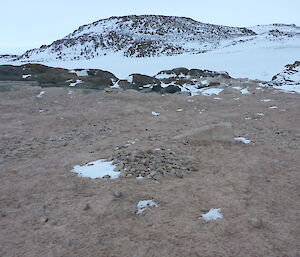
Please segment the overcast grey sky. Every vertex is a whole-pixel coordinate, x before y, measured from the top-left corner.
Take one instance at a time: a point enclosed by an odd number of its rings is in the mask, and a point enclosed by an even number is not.
[[[300,25],[300,0],[169,0],[104,0],[7,0],[0,0],[1,4],[0,27],[0,53],[19,53],[29,48],[38,47],[43,44],[48,44],[55,40],[63,37],[72,32],[81,25],[90,23],[103,18],[114,16],[136,14],[155,14],[170,15],[190,17],[199,21],[223,25],[240,26],[248,26],[260,24],[281,23],[295,24]]]

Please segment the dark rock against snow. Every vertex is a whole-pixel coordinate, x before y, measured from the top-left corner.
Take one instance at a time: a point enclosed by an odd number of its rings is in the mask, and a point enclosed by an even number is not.
[[[0,81],[38,81],[41,87],[56,87],[73,86],[87,88],[104,89],[105,87],[112,86],[114,81],[118,80],[116,76],[110,72],[99,70],[93,69],[89,70],[85,70],[79,69],[70,71],[66,69],[51,67],[39,64],[27,64],[19,66],[5,65],[0,66]]]

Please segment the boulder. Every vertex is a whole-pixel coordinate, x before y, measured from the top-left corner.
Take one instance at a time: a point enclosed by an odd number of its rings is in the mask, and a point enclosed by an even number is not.
[[[176,140],[181,140],[185,141],[189,143],[210,142],[216,141],[225,142],[233,142],[234,140],[234,136],[232,126],[230,122],[222,122],[220,123],[211,125],[207,125],[202,127],[191,130],[180,135],[175,136],[173,139]]]
[[[181,91],[180,87],[173,85],[169,85],[169,86],[163,89],[163,93],[168,93],[173,94],[178,92]]]
[[[189,69],[181,67],[180,68],[176,68],[172,69],[172,72],[176,74],[177,76],[181,74],[186,75],[190,74],[189,73]]]
[[[132,76],[132,83],[138,85],[138,86],[151,85],[159,85],[161,84],[160,80],[154,77],[149,76],[140,74],[133,74],[129,75]]]
[[[82,88],[95,89],[102,89],[109,86],[113,86],[113,81],[119,80],[112,73],[105,71],[93,69],[87,71],[87,76],[81,76],[77,76],[75,72],[70,72],[70,70],[59,68],[51,67],[39,64],[27,64],[19,66],[5,65],[0,66],[0,81],[38,81],[41,87],[61,87],[68,86],[72,83],[76,82],[80,77],[81,83],[78,83],[76,87]]]
[[[191,69],[188,74],[189,75],[194,78],[211,77],[211,78],[216,77],[221,77],[226,79],[230,79],[231,78],[227,72],[219,72],[207,70],[193,69]]]
[[[137,90],[141,90],[141,87],[140,89],[139,85],[131,83],[126,80],[120,80],[119,79],[118,84],[122,89],[127,90],[132,89]]]

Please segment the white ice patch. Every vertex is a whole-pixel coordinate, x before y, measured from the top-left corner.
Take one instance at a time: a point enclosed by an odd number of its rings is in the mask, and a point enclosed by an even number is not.
[[[155,76],[157,79],[167,79],[171,78],[176,77],[176,74],[170,74],[162,73]]]
[[[151,208],[152,207],[156,207],[156,208],[160,206],[155,202],[152,200],[141,200],[143,201],[139,201],[137,205],[138,210],[137,210],[136,214],[140,214],[144,212],[146,210]]]
[[[76,85],[84,82],[81,80],[76,80],[76,82],[70,83],[71,84],[68,86],[73,87],[78,86]]]
[[[250,93],[247,88],[243,88],[245,89],[240,90],[241,94],[250,94]]]
[[[45,93],[45,91],[41,91],[37,96],[36,94],[36,98],[42,98]]]
[[[291,85],[287,84],[279,85],[274,85],[273,87],[277,89],[279,89],[283,92],[288,93],[300,93],[300,83],[298,84]]]
[[[200,82],[201,84],[201,85],[205,86],[209,84],[208,80],[204,80]]]
[[[133,75],[131,75],[126,78],[127,82],[132,83],[133,83]]]
[[[160,113],[152,111],[151,115],[152,114],[154,116],[159,116],[160,114]]]
[[[223,99],[219,97],[215,97],[212,99],[217,100],[221,100]]]
[[[273,106],[269,107],[269,109],[278,109],[278,107],[276,106]]]
[[[144,178],[140,173],[138,177],[135,178],[138,180],[143,180]]]
[[[122,172],[116,172],[113,170],[117,167],[111,163],[113,162],[108,162],[104,160],[96,160],[98,161],[90,162],[83,166],[78,166],[80,165],[74,166],[74,167],[72,171],[73,172],[77,173],[79,177],[86,177],[94,179],[97,178],[102,178],[107,175],[110,176],[110,179],[115,179],[119,177],[121,173]]]
[[[239,86],[235,86],[231,88],[238,90],[239,90],[243,89]]]
[[[76,75],[79,77],[89,76],[88,75],[88,71],[86,70],[82,70],[78,71],[75,71]]]
[[[119,84],[118,83],[117,81],[116,84],[115,82],[113,86],[110,87],[113,88],[120,88]]]
[[[130,140],[126,142],[128,143],[124,145],[126,147],[130,146],[136,143],[136,141],[134,140]]]
[[[182,109],[177,109],[177,112],[182,112],[184,110]]]
[[[262,99],[259,101],[266,102],[271,102],[273,100],[271,99]]]
[[[26,75],[22,75],[23,80],[24,79],[26,79],[32,76],[29,74]]]
[[[238,137],[234,139],[236,140],[234,141],[239,141],[244,143],[247,144],[248,144],[252,141],[250,140],[249,140],[243,137]]]
[[[207,89],[201,90],[202,95],[206,96],[217,95],[218,95],[224,90],[220,88],[211,88]]]
[[[264,113],[256,113],[256,116],[264,116]]]
[[[208,213],[204,214],[202,214],[202,218],[206,221],[210,221],[220,219],[224,218],[223,217],[223,213],[222,215],[221,210],[220,208],[218,209],[210,209],[210,211]]]

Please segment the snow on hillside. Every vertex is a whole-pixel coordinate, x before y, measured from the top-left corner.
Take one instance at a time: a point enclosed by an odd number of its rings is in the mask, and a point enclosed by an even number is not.
[[[47,46],[45,45],[37,49],[29,50],[19,58],[22,60],[29,59],[33,61],[66,60],[70,60],[89,59],[118,52],[127,57],[138,57],[167,56],[185,53],[197,53],[209,51],[227,45],[229,41],[236,38],[256,35],[251,29],[216,25],[203,23],[187,18],[183,17],[151,15],[113,17],[97,21],[91,24],[85,25],[76,30],[62,39],[58,40]]]
[[[255,45],[250,43],[237,46],[233,46],[223,49],[217,51],[213,51],[201,54],[185,54],[174,56],[168,56],[144,58],[126,58],[120,53],[116,53],[87,60],[63,61],[56,60],[51,62],[47,61],[41,63],[51,66],[71,69],[76,68],[90,69],[95,68],[110,71],[120,78],[124,78],[133,73],[139,73],[152,76],[162,70],[180,67],[206,69],[220,71],[227,71],[232,77],[238,77],[264,80],[269,82],[274,75],[281,72],[287,63],[292,63],[296,60],[300,60],[300,41],[291,41],[287,44],[275,42],[261,43]],[[13,62],[14,65],[22,64],[22,62]],[[3,64],[8,62],[4,60]]]
[[[273,83],[275,83],[274,87],[286,91],[292,91],[300,93],[300,62],[296,61],[295,63],[286,65],[285,70],[275,75],[272,79]]]

